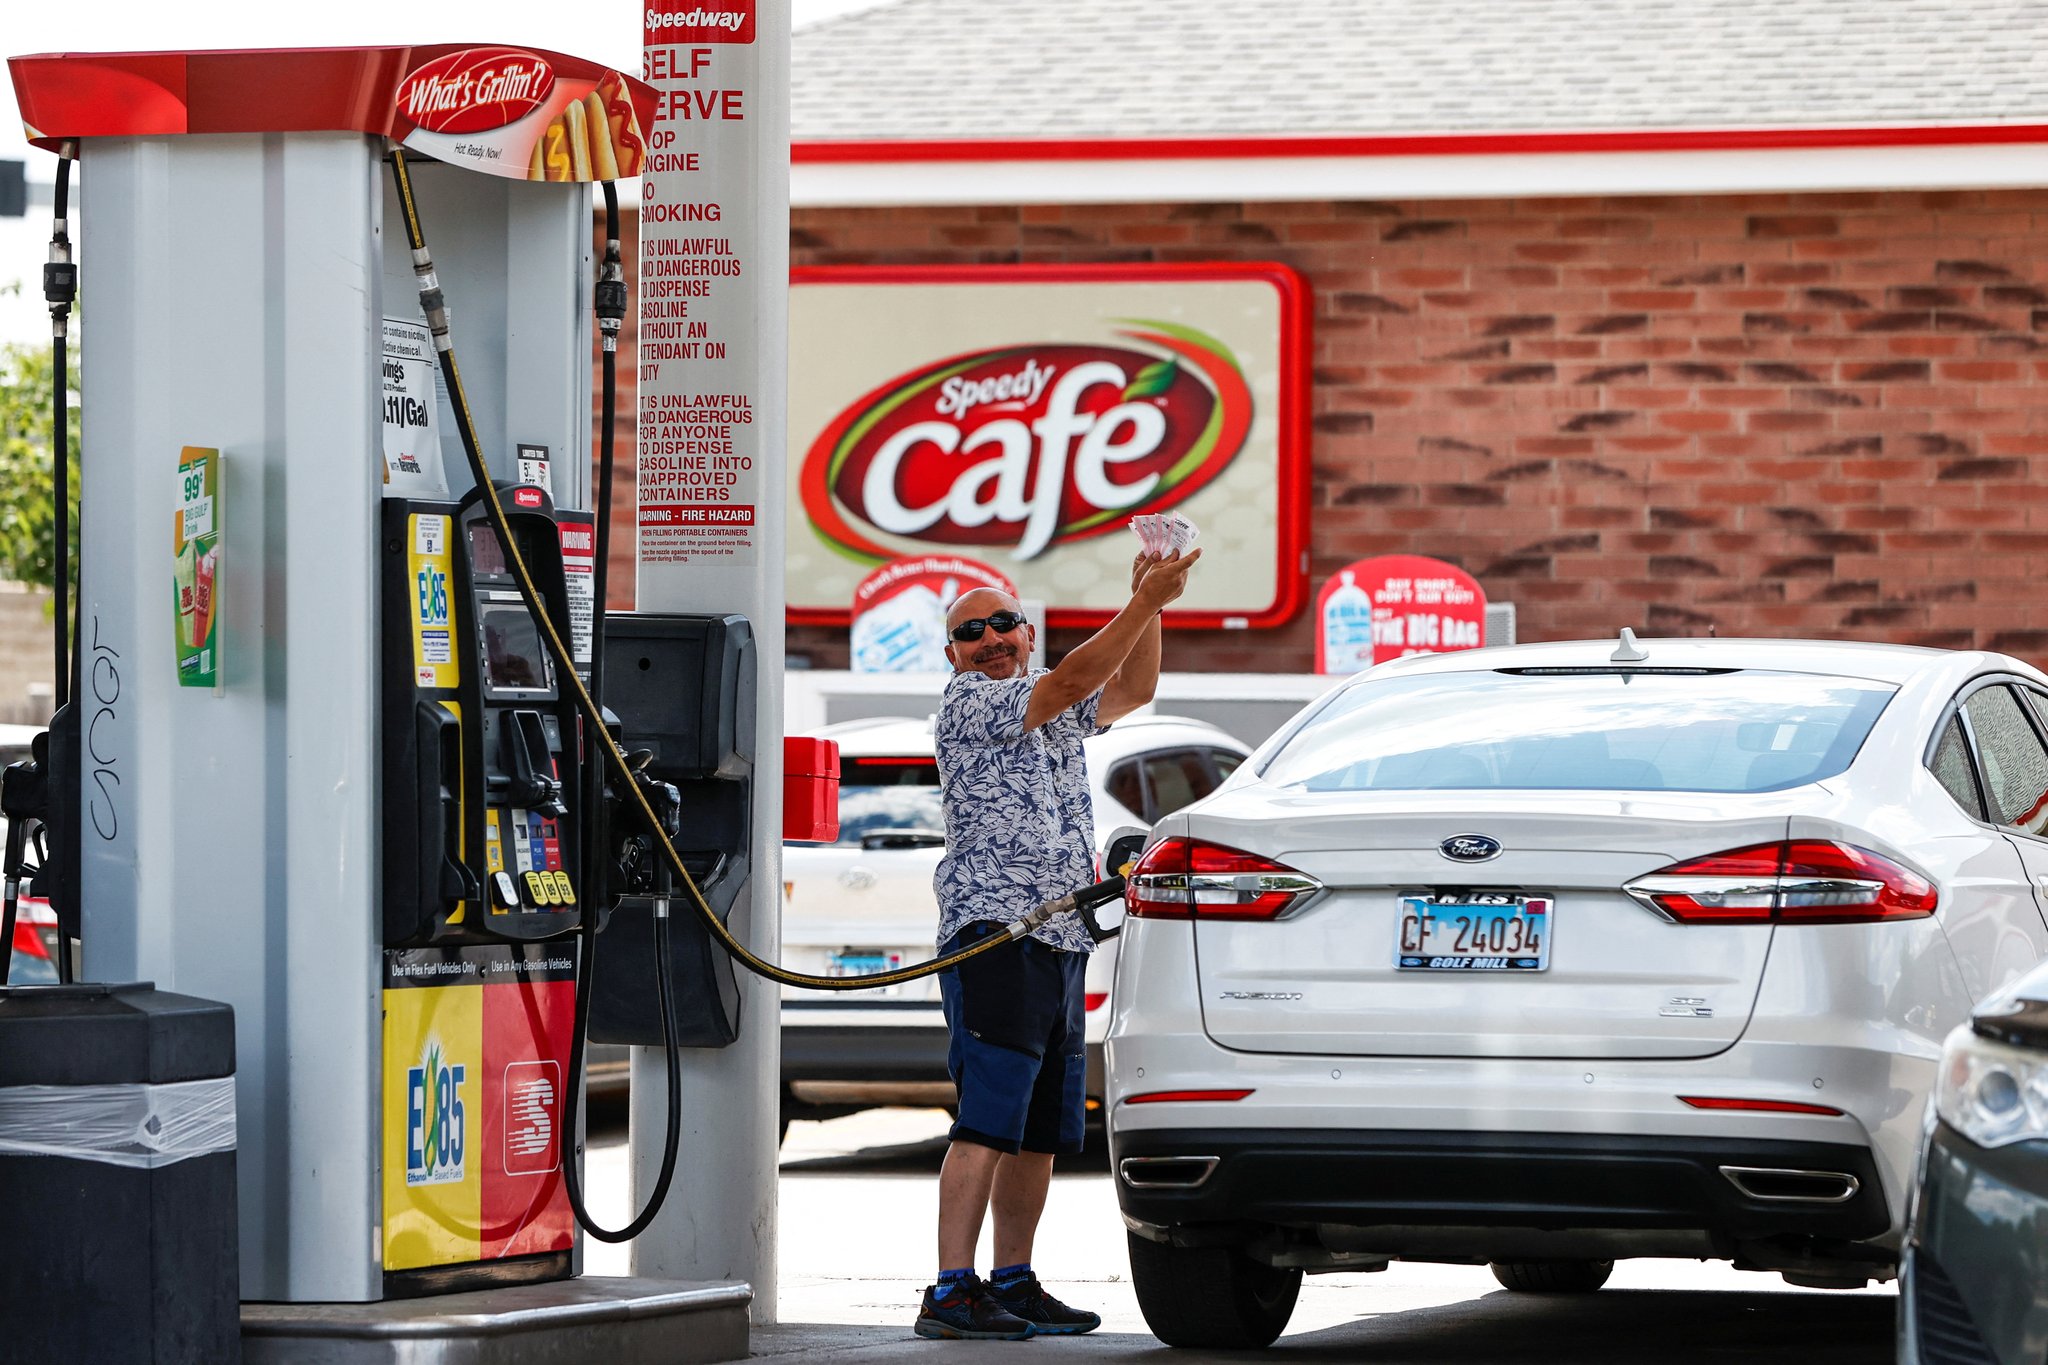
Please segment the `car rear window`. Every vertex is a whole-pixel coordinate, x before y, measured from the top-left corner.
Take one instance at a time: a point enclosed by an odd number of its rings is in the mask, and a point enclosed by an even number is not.
[[[836,844],[859,847],[864,836],[884,830],[913,830],[944,834],[944,821],[935,759],[927,757],[857,757],[842,757],[839,802],[840,826]]]
[[[1754,792],[1781,790],[1835,775],[1847,767],[1896,688],[1872,680],[1753,670],[1501,671],[1414,676],[1361,683],[1335,695],[1279,748],[1260,773],[1264,782],[1313,791],[1465,789],[1655,790]]]

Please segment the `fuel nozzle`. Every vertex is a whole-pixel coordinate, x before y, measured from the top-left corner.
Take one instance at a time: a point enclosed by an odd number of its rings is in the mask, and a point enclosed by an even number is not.
[[[1095,915],[1098,908],[1121,897],[1125,892],[1126,878],[1117,875],[1042,904],[1026,914],[1011,927],[1011,937],[1020,939],[1061,913],[1078,913],[1093,941],[1100,943],[1121,933],[1121,925],[1105,928]]]
[[[518,710],[506,713],[500,732],[501,757],[507,773],[508,803],[559,819],[567,814],[563,785],[555,775],[541,716],[537,711]]]
[[[8,983],[19,898],[25,880],[32,879],[26,856],[31,836],[36,838],[41,851],[43,822],[47,814],[47,754],[48,736],[46,731],[35,738],[31,758],[8,765],[0,775],[0,813],[7,821],[4,861],[4,886],[0,886],[0,987]]]
[[[667,863],[656,855],[654,840],[628,806],[632,804],[622,794],[607,787],[608,826],[633,831],[616,840],[609,862],[608,902],[631,895],[643,896],[664,894],[669,888]],[[627,767],[666,838],[673,839],[680,835],[682,822],[682,796],[677,787],[650,774],[647,769],[654,755],[651,750],[636,750],[626,755]]]

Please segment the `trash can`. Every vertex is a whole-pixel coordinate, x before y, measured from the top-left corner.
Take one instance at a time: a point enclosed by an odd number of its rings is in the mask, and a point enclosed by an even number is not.
[[[136,984],[0,987],[0,1363],[15,1364],[176,1365],[240,1361],[236,1195],[233,1014],[229,1006]]]

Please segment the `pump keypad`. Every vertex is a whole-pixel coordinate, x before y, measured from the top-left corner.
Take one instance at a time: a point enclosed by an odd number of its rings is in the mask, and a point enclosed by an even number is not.
[[[498,914],[567,909],[578,904],[573,883],[564,865],[560,822],[535,811],[518,808],[492,808],[486,812],[486,866],[492,877],[493,908]]]

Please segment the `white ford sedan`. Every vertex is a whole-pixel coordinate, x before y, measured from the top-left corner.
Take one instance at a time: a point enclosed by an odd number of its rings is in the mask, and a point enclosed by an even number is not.
[[[1622,1256],[1718,1258],[1811,1286],[1854,1286],[1895,1273],[1921,1120],[1944,1037],[1971,1007],[2048,952],[2048,677],[2009,656],[1855,644],[1693,639],[1634,641],[1536,645],[1407,659],[1362,673],[1268,741],[1217,793],[1161,821],[1134,874],[1107,1048],[1112,1155],[1139,1301],[1156,1335],[1175,1346],[1263,1346],[1284,1329],[1303,1273],[1376,1268],[1393,1259],[1489,1264],[1511,1290],[1591,1291]]]

